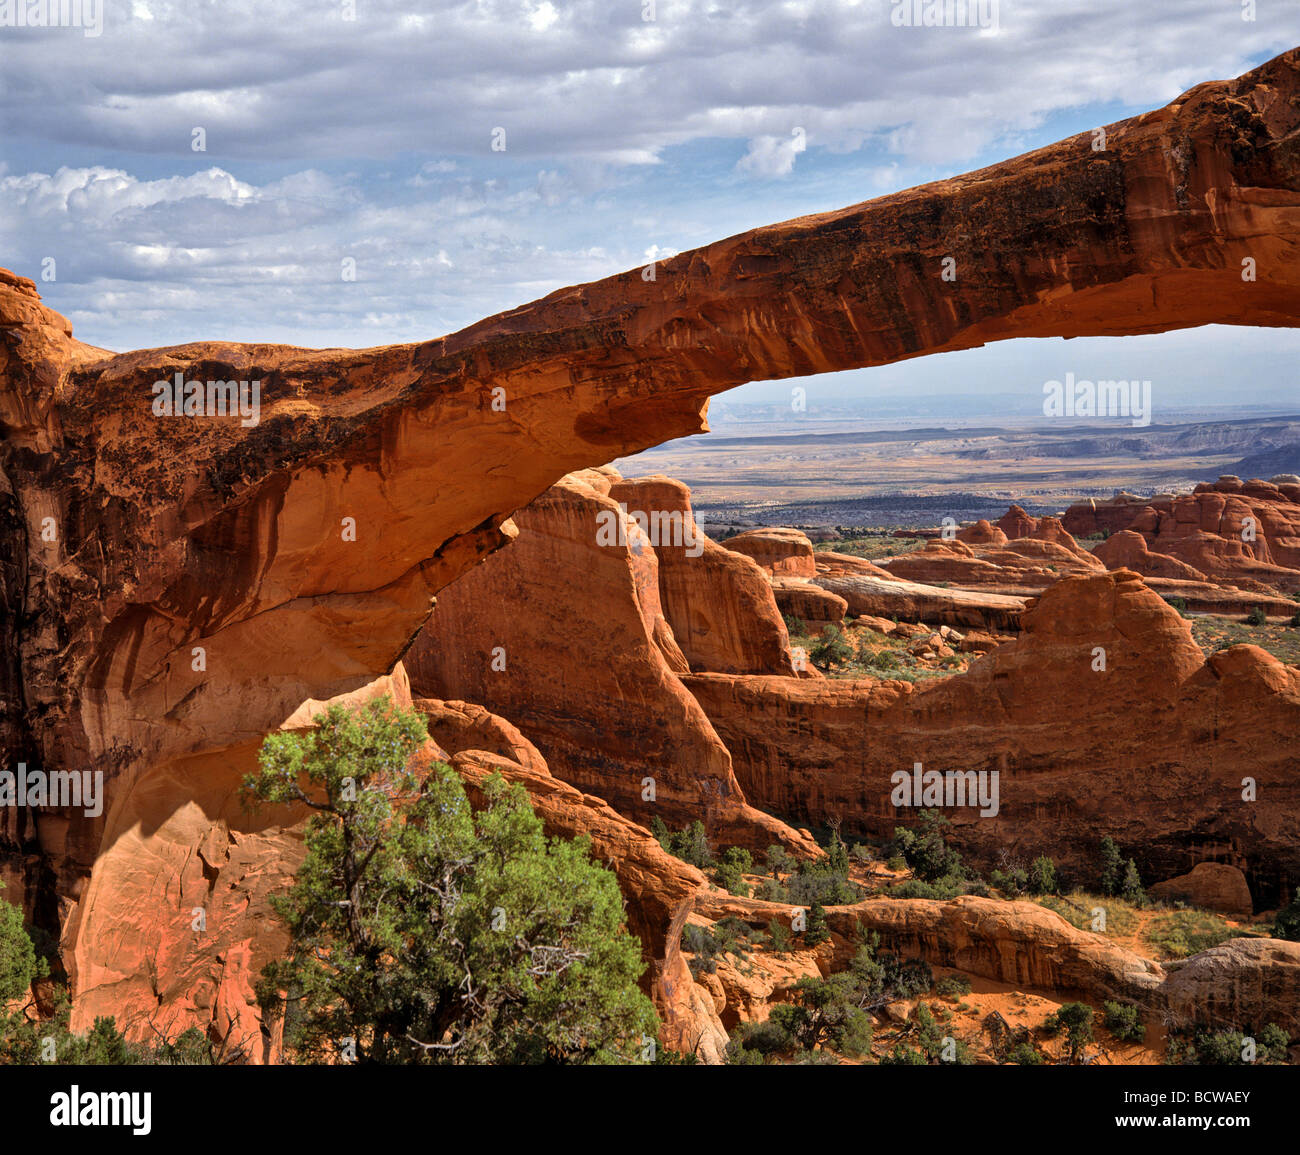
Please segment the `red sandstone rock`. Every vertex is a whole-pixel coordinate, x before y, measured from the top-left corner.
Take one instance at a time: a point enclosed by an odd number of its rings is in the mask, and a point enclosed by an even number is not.
[[[728,539],[724,544],[727,549],[750,557],[771,574],[809,578],[815,575],[816,567],[812,545],[806,535],[800,531],[786,528],[769,528],[747,531]]]
[[[841,622],[848,610],[847,600],[806,579],[789,578],[777,576],[772,578],[772,588],[779,611],[785,617],[808,622]]]
[[[701,816],[718,842],[762,848],[777,841],[812,853],[813,846],[779,821],[748,806],[731,770],[730,756],[656,640],[661,631],[659,553],[609,494],[617,483],[613,471],[588,471],[568,477],[514,515],[518,538],[441,592],[430,621],[403,660],[419,695],[476,702],[517,726],[543,755],[553,775],[608,801],[621,813],[648,824],[656,815],[675,828]],[[694,592],[685,609],[727,630],[758,630],[756,601],[742,613],[724,601],[742,586],[713,579],[717,556],[707,551],[698,558],[677,558],[674,590]],[[721,550],[724,575],[749,572],[763,595],[772,638],[784,641],[785,633],[767,582],[753,561]],[[730,632],[716,644],[734,653],[737,637]],[[786,642],[784,672],[794,678]],[[703,571],[697,580],[684,571],[693,564]],[[602,527],[613,527],[605,545],[599,535]],[[638,491],[636,486],[621,486],[625,498]]]
[[[987,866],[1004,847],[1029,857],[1046,852],[1086,877],[1096,870],[1096,840],[1108,833],[1137,858],[1146,877],[1167,877],[1185,869],[1189,845],[1223,857],[1244,870],[1259,907],[1275,904],[1300,869],[1300,788],[1287,735],[1300,733],[1300,673],[1254,646],[1236,646],[1205,659],[1186,622],[1132,573],[1120,572],[1058,581],[1024,612],[1021,637],[988,653],[963,674],[917,685],[867,679],[793,683],[787,680],[691,674],[684,678],[731,752],[737,776],[752,804],[813,824],[839,814],[846,830],[886,837],[911,814],[890,804],[891,775],[920,761],[927,769],[1000,772],[999,815],[980,819],[970,810],[950,811],[956,843]],[[1242,777],[1249,775],[1268,804],[1243,801]]]
[[[661,476],[623,480],[611,469],[605,471],[612,481],[607,496],[631,514],[643,516],[651,532],[648,539],[657,561],[658,598],[675,640],[693,669],[722,672],[793,674],[788,637],[766,573],[753,561],[712,542],[695,524],[688,487],[675,480]]]
[[[930,584],[945,582],[967,589],[985,589],[1012,596],[1033,595],[1066,576],[1102,572],[1106,567],[1086,551],[1078,548],[1068,534],[1063,534],[1063,541],[1023,538],[998,544],[994,538],[1004,536],[996,530],[986,545],[971,541],[930,541],[922,548],[883,562],[882,566],[901,579]]]
[[[849,614],[880,617],[889,616],[914,622],[929,621],[961,626],[984,626],[996,629],[1016,629],[1025,599],[1013,596],[929,585],[897,578],[880,578],[868,573],[819,573],[814,584],[846,600]]]
[[[1233,916],[1249,916],[1253,910],[1251,895],[1245,877],[1237,867],[1222,863],[1200,862],[1188,873],[1147,887],[1148,893],[1153,897],[1187,902],[1195,906]]]
[[[958,531],[956,535],[956,540],[972,545],[1005,545],[1008,540],[1008,535],[985,519],[980,519],[973,524]]]
[[[1192,494],[1162,496],[1148,501],[1124,494],[1110,502],[1088,502],[1071,506],[1063,521],[1077,535],[1109,530],[1111,535],[1095,552],[1109,565],[1133,562],[1138,571],[1161,577],[1202,580],[1252,591],[1291,593],[1300,591],[1300,486],[1223,478],[1212,485],[1198,485]],[[1123,530],[1141,536],[1144,549],[1140,548]]]

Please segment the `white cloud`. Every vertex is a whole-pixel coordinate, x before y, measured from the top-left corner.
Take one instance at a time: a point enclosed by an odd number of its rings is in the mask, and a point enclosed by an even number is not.
[[[806,150],[806,139],[801,130],[796,128],[789,137],[761,136],[749,142],[748,152],[737,162],[737,170],[762,177],[778,177],[787,176],[793,171],[797,155]]]

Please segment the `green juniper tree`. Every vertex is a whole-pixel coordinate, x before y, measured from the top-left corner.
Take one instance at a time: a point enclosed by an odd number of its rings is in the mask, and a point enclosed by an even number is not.
[[[1138,869],[1134,860],[1130,858],[1127,864],[1120,890],[1121,895],[1124,900],[1135,905],[1142,906],[1146,901],[1146,896]]]
[[[615,875],[592,861],[588,839],[547,839],[523,789],[493,774],[480,785],[485,807],[475,811],[457,774],[439,762],[413,774],[413,756],[427,737],[423,719],[383,698],[354,712],[331,706],[310,732],[273,734],[263,743],[259,772],[244,780],[248,801],[304,804],[314,811],[306,833],[306,857],[288,894],[272,902],[291,934],[287,957],[265,967],[257,994],[267,1016],[283,1015],[287,1052],[304,1062],[342,1058],[374,1063],[596,1063],[646,1060],[659,1023],[652,1005],[636,984],[645,967],[638,941],[623,929],[624,913]]]
[[[28,990],[34,978],[38,977],[40,969],[33,944],[23,925],[22,910],[0,899],[0,1004],[21,998]],[[0,890],[5,885],[0,882]]]
[[[1107,896],[1115,896],[1120,892],[1124,877],[1124,864],[1118,844],[1108,835],[1101,839],[1099,847],[1101,862],[1101,867],[1099,881],[1101,893]]]

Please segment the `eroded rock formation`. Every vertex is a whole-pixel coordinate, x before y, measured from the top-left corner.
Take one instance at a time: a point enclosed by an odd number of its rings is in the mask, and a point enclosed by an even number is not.
[[[1066,511],[1063,523],[1078,536],[1104,531],[1112,535],[1098,546],[1094,554],[1111,567],[1120,563],[1150,576],[1212,583],[1265,594],[1300,592],[1300,485],[1225,477],[1214,483],[1197,486],[1192,494],[1141,499],[1124,494],[1111,501],[1076,504]]]
[[[956,842],[989,867],[1002,849],[1026,859],[1048,852],[1087,879],[1096,872],[1096,841],[1107,832],[1135,854],[1150,879],[1182,874],[1204,858],[1227,862],[1244,870],[1260,910],[1276,905],[1300,869],[1300,790],[1289,736],[1300,732],[1300,673],[1255,646],[1237,646],[1205,658],[1179,615],[1129,571],[1063,579],[1029,605],[1018,638],[977,660],[966,674],[925,684],[840,679],[796,684],[771,678],[692,674],[683,676],[731,753],[738,778],[750,803],[799,823],[839,814],[846,829],[886,836],[908,819],[891,804],[892,775],[921,762],[926,770],[1000,772],[999,814],[981,818],[969,807],[950,811]],[[1257,786],[1256,802],[1243,797],[1248,778]]]
[[[273,857],[290,867],[290,844],[233,823],[229,800],[257,742],[309,703],[355,692],[389,674],[428,616],[432,596],[509,539],[508,516],[568,473],[703,428],[706,397],[741,383],[875,364],[1012,337],[1139,333],[1205,324],[1295,325],[1300,318],[1300,104],[1300,52],[1290,52],[1236,80],[1201,85],[1162,109],[1107,127],[1108,149],[1096,152],[1089,133],[969,175],[739,235],[661,262],[653,281],[635,271],[565,290],[434,341],[362,351],[210,342],[116,354],[80,343],[24,277],[0,273],[0,590],[0,727],[9,761],[104,774],[108,805],[100,816],[59,808],[0,815],[0,860],[26,910],[61,939],[77,991],[79,1019],[109,1005],[176,1007],[191,979],[206,991],[190,1016],[236,1024],[244,1013],[224,976],[248,973],[244,914],[185,957],[163,933],[155,963],[148,918],[167,923],[204,885],[255,912],[261,899],[238,888]],[[668,743],[632,759],[633,772],[652,763],[668,803],[707,808],[719,831],[750,839],[768,824],[778,839],[799,836],[744,804],[725,749],[692,699],[673,688],[690,659],[669,644],[664,607],[651,605],[649,567],[620,560],[624,636],[636,652],[636,675],[657,670],[650,689],[617,682],[606,720],[615,739],[633,737],[625,712],[649,702],[669,710]],[[155,416],[155,382],[259,382],[260,421],[233,415]],[[640,785],[551,728],[560,771],[636,811]],[[1288,678],[1254,656],[1227,656],[1212,671],[1276,702],[1290,693]],[[589,700],[596,654],[558,675]],[[1258,263],[1259,280],[1244,285],[1238,271],[1247,256]],[[957,281],[939,276],[944,257],[957,260]],[[778,679],[804,691],[814,680]]]

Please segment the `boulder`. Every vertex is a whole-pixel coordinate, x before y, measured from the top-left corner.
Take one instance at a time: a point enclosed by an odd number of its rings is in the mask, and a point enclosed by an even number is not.
[[[1194,906],[1236,917],[1249,917],[1253,910],[1252,898],[1245,876],[1239,868],[1228,864],[1211,862],[1197,863],[1190,872],[1149,886],[1147,890],[1152,897],[1173,901],[1179,900]]]

